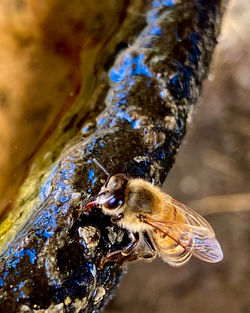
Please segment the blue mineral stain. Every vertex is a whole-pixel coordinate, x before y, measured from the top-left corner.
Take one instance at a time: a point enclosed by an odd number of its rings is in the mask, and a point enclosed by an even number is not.
[[[150,26],[150,34],[153,35],[159,36],[162,35],[162,30],[159,25],[155,24],[154,24]]]
[[[113,92],[109,92],[112,93],[107,96],[107,99],[110,103],[113,99]]]
[[[145,172],[143,168],[142,168],[138,165],[139,166],[135,166],[133,167],[133,171],[135,176],[144,177],[145,176]]]
[[[120,119],[126,120],[130,123],[134,121],[133,120],[129,114],[129,113],[126,112],[122,110],[119,110],[117,113],[117,117],[122,118]]]
[[[55,181],[56,183],[55,188],[56,186],[55,191],[61,190],[59,191],[65,191],[67,187],[67,186],[64,181],[64,175],[61,176],[60,175],[56,181]]]
[[[166,6],[164,7],[171,7],[175,5],[175,0],[154,0],[153,3],[153,7],[155,8],[162,7]]]
[[[70,194],[67,191],[69,188],[65,181],[71,178],[75,171],[75,163],[73,162],[74,158],[75,157],[70,157],[69,160],[73,160],[72,161],[65,164],[63,168],[58,172],[62,175],[58,175],[56,180],[55,180],[53,185],[54,189],[53,194],[55,196],[56,200],[62,202],[60,203],[64,203],[70,199],[70,196],[66,193]],[[52,179],[54,178],[56,169],[54,168],[49,178],[45,183],[40,193],[40,198],[41,200],[45,200],[44,193],[44,188],[47,189],[51,190]]]
[[[125,96],[127,95],[123,92],[119,92],[118,94],[117,92],[117,97],[122,99],[123,98],[127,97]]]
[[[159,93],[161,98],[165,100],[166,98],[166,92],[164,89],[163,91],[159,91],[161,92]]]
[[[13,258],[7,261],[6,265],[11,268],[16,269],[16,266],[19,262],[20,264],[21,258],[25,255],[27,255],[30,259],[30,263],[33,265],[35,263],[36,257],[36,253],[35,249],[21,249],[20,252],[17,248],[13,255]]]
[[[41,235],[45,238],[47,239],[53,235],[55,231],[57,224],[56,222],[57,214],[62,209],[61,207],[56,205],[57,204],[54,204],[48,207],[47,207],[42,211],[40,213],[34,222],[40,228],[36,231],[36,235],[41,236]]]
[[[64,174],[66,179],[69,179],[74,174],[75,170],[75,164],[72,160],[72,162],[70,162],[69,167],[68,169],[65,169],[63,174]]]
[[[80,238],[79,241],[79,242],[86,250],[87,246],[84,240]]]
[[[147,20],[148,24],[150,24],[154,22],[155,22],[156,18],[157,20],[158,12],[160,10],[155,10],[157,9],[149,11],[148,15],[147,16]]]
[[[191,48],[190,54],[189,58],[191,62],[197,65],[198,63],[198,57],[200,56],[201,52],[199,46],[200,41],[201,43],[201,36],[197,33],[192,33],[191,35],[190,33],[189,39],[191,42],[192,43]]]
[[[49,267],[50,269],[50,267],[48,263],[48,262],[47,258],[44,263],[44,266],[46,270],[46,275],[49,279],[51,275],[50,272]]]
[[[107,119],[108,118],[103,118],[105,117],[101,118],[97,121],[97,125],[100,126],[104,125],[106,123]]]
[[[177,125],[181,131],[182,128],[183,130],[183,124],[181,120],[179,118],[177,121]]]
[[[144,43],[143,46],[145,48],[151,48],[152,47],[152,43],[150,42],[146,43]]]
[[[132,75],[143,75],[148,77],[152,77],[152,75],[147,65],[144,64],[144,57],[146,57],[142,54],[134,55],[131,53],[125,55],[121,63],[115,67],[111,69],[110,74],[110,80],[115,83],[122,81],[123,79]]]
[[[120,104],[126,104],[127,103],[126,96],[127,96],[126,93],[122,92],[118,92],[116,95],[118,99],[116,100],[118,100]]]
[[[64,214],[66,214],[71,206],[69,202],[66,202],[66,204],[65,202],[61,208],[61,212]]]
[[[115,88],[115,90],[120,91],[124,89],[124,86],[122,85],[117,85]]]
[[[26,297],[23,291],[24,290],[21,290],[25,284],[25,283],[26,282],[22,281],[18,284],[18,288],[20,292],[20,295],[23,299],[24,298]]]
[[[155,149],[157,150],[153,151],[152,156],[153,158],[159,161],[164,160],[165,160],[165,154],[163,150],[161,149]]]
[[[42,235],[47,239],[51,237],[55,232],[55,229],[57,225],[55,215],[53,218],[52,216],[47,226],[43,232],[42,230]]]
[[[125,99],[123,99],[118,102],[121,104],[126,104],[127,102],[127,100]]]
[[[0,276],[0,287],[3,287],[4,285],[4,281]]]
[[[141,47],[148,48],[152,47],[152,42],[154,37],[152,33],[151,32],[152,25],[150,25],[144,29],[140,35],[137,40],[140,44]]]
[[[176,136],[177,137],[181,137],[183,136],[183,132],[184,128],[183,130],[183,125],[180,119],[177,119],[177,124],[178,128],[177,126],[175,130]]]
[[[49,196],[51,189],[51,183],[55,173],[58,167],[58,164],[54,166],[50,175],[43,185],[40,192],[39,196],[40,196],[41,201],[43,201]]]
[[[28,255],[30,259],[30,263],[33,265],[34,265],[36,258],[36,253],[35,249],[24,249],[23,252],[24,250],[24,254]]]
[[[94,264],[87,262],[84,264],[89,268],[92,275],[94,278],[96,275],[96,269],[94,265]]]
[[[73,162],[74,158],[72,155],[69,159],[73,161],[71,162],[66,164],[66,167],[60,170],[61,177],[60,175],[56,182],[56,187],[54,192],[59,190],[59,189],[63,191],[65,190],[67,186],[66,185],[63,181],[68,179],[71,178],[75,171],[75,163]],[[50,195],[51,189],[52,181],[58,168],[58,163],[53,169],[49,177],[45,182],[42,187],[39,195],[41,200],[44,201]],[[61,199],[63,203],[64,202],[66,201],[64,195]]]
[[[8,260],[6,264],[8,268],[9,267],[15,269],[16,269],[16,265],[21,261],[20,258],[15,257],[17,258],[9,260]]]
[[[97,179],[95,176],[95,174],[94,170],[88,169],[88,181],[91,182],[92,187],[95,183]]]
[[[168,86],[169,89],[174,97],[179,100],[183,99],[185,97],[189,97],[190,95],[190,86],[191,78],[193,73],[192,68],[188,66],[183,66],[180,62],[179,64],[179,68],[175,76],[169,81]]]
[[[64,203],[65,202],[69,200],[71,198],[69,196],[61,195],[60,198],[60,202]]]
[[[90,152],[92,152],[95,148],[96,150],[96,145],[97,139],[95,138],[93,138],[91,142],[87,145],[83,152],[84,154]]]
[[[135,85],[135,81],[132,77],[129,82],[130,87],[131,86]]]
[[[141,122],[138,120],[132,118],[129,113],[123,110],[119,110],[116,115],[116,117],[117,117],[123,120],[128,121],[131,126],[133,129],[137,129],[141,126]]]
[[[82,134],[83,133],[87,133],[88,132],[90,128],[89,125],[87,125],[85,126],[81,129]]]
[[[92,181],[95,175],[94,171],[92,170],[88,170],[89,177],[89,181],[90,179]]]
[[[149,172],[150,170],[151,163],[146,160],[145,160],[138,162],[138,165],[136,165],[136,172],[139,173],[139,176],[144,176],[145,174],[145,172]]]
[[[3,283],[5,283],[6,279],[9,274],[9,272],[6,268],[3,274]]]
[[[20,291],[20,296],[23,298],[25,298],[25,295],[23,291]],[[19,298],[17,298],[17,301],[19,301]]]
[[[131,125],[133,129],[137,129],[141,127],[141,121],[139,120],[134,120],[131,124]]]

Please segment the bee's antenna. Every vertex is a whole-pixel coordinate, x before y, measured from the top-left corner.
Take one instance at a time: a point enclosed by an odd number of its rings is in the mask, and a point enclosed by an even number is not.
[[[95,162],[97,166],[103,170],[108,177],[107,181],[109,181],[110,175],[106,169],[105,169],[94,157],[93,162]]]

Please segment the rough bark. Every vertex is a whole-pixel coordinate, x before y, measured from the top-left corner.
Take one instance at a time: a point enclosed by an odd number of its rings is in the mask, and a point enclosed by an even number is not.
[[[107,263],[102,270],[97,269],[100,261],[107,253],[123,247],[129,240],[128,234],[111,223],[110,218],[104,215],[98,210],[93,209],[89,216],[83,215],[83,206],[87,199],[98,192],[105,174],[92,162],[93,158],[99,160],[111,174],[121,172],[134,177],[142,177],[158,185],[162,183],[174,161],[174,156],[185,134],[187,118],[199,95],[202,81],[206,76],[220,27],[224,3],[218,0],[175,1],[155,1],[145,17],[147,24],[132,44],[119,55],[109,73],[110,87],[104,101],[105,108],[92,124],[87,124],[82,129],[83,136],[73,140],[55,162],[49,177],[42,186],[31,213],[15,238],[6,246],[1,260],[0,291],[0,306],[2,311],[17,312],[99,312],[112,295],[121,275],[121,271],[117,263]]]

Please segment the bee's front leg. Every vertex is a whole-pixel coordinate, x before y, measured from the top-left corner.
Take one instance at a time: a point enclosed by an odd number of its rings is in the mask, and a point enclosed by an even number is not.
[[[116,223],[121,220],[124,216],[123,213],[118,214],[117,216],[113,216],[111,217],[111,221],[112,223]]]
[[[99,205],[96,200],[92,200],[94,201],[90,201],[85,204],[84,203],[83,210],[84,214],[87,215],[89,214],[92,207],[96,207],[99,206]]]
[[[139,257],[135,254],[132,254],[137,246],[137,245],[139,241],[139,235],[138,233],[134,233],[133,235],[134,237],[133,241],[129,243],[126,247],[121,250],[114,251],[108,254],[107,255],[107,256],[103,258],[99,266],[99,269],[102,269],[106,262],[113,262],[118,261],[118,264],[119,262],[121,267],[125,262],[136,260]]]

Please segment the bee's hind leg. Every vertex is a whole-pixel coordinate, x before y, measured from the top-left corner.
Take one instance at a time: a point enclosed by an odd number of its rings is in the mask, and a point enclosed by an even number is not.
[[[148,250],[148,254],[147,254],[142,258],[149,259],[153,259],[157,256],[157,252],[153,243],[150,235],[146,232],[145,231],[143,238],[147,246]]]
[[[133,233],[134,238],[132,242],[131,242],[124,248],[120,250],[114,251],[108,254],[107,255],[107,256],[103,258],[99,266],[99,269],[102,269],[106,262],[118,262],[120,265],[121,266],[126,262],[132,261],[137,259],[138,258],[137,254],[135,254],[133,253],[138,244],[139,240],[139,234],[137,233]]]

